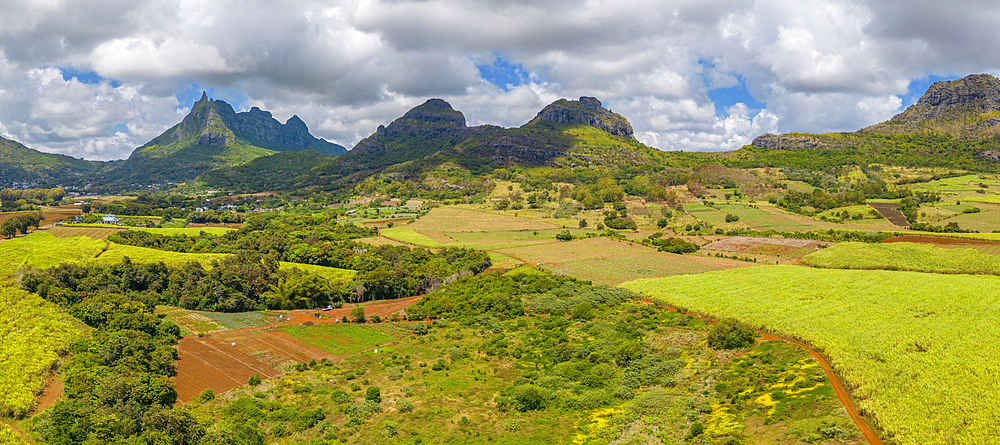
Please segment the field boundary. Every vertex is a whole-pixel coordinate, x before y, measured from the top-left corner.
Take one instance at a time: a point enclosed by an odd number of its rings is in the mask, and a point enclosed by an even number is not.
[[[772,331],[759,328],[753,330],[765,340],[781,341],[798,347],[806,351],[818,361],[826,374],[830,383],[849,416],[856,425],[870,445],[887,445],[861,415],[852,399],[851,394],[846,388],[827,358],[806,341]],[[691,311],[683,310],[663,302],[643,298],[641,301],[655,305],[680,314],[694,316],[713,324],[717,323],[716,319],[711,316]]]

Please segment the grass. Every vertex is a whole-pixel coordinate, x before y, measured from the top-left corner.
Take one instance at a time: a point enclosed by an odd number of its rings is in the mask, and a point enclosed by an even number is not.
[[[487,232],[517,230],[540,230],[556,228],[558,227],[548,222],[479,210],[461,206],[447,206],[435,208],[412,223],[405,226],[414,229],[423,229],[447,232]]]
[[[409,227],[394,227],[380,230],[381,235],[387,238],[404,243],[425,247],[436,248],[460,245],[456,243],[442,244],[425,235],[418,232],[414,229]]]
[[[396,340],[397,336],[391,335],[380,330],[366,325],[348,324],[339,323],[337,324],[325,324],[310,326],[290,326],[282,327],[281,330],[298,339],[306,342],[336,356],[356,353],[365,350]]]
[[[276,321],[277,312],[264,312],[220,313],[216,312],[194,311],[176,307],[163,305],[158,305],[155,310],[155,314],[168,318],[182,328],[182,335],[188,335],[264,326],[271,324]]]
[[[767,266],[630,282],[622,286],[658,300],[722,318],[730,316],[811,342],[828,355],[853,391],[861,410],[872,414],[893,443],[904,445],[927,444],[978,444],[995,440],[995,427],[1000,421],[1000,408],[992,401],[1000,395],[1000,361],[1000,344],[994,341],[995,321],[1000,314],[1000,280],[992,276],[946,275],[906,272],[811,269],[793,266]]]
[[[167,236],[183,235],[188,236],[197,236],[202,232],[214,235],[222,235],[237,229],[218,227],[204,227],[196,228],[192,227],[180,228],[159,228],[135,227],[128,230],[142,231]]]
[[[669,257],[665,254],[654,252],[649,252],[645,254],[634,254],[627,257],[597,258],[574,261],[558,264],[545,264],[540,267],[554,273],[602,284],[615,285],[638,279],[667,276],[681,274],[694,274],[712,271],[721,269],[709,265],[685,260],[681,257],[675,258]]]
[[[22,416],[34,409],[36,397],[44,389],[46,379],[60,357],[66,353],[70,344],[83,335],[78,321],[57,307],[34,294],[8,287],[0,287],[0,340],[0,358],[0,411],[0,415]]]
[[[95,240],[84,237],[58,238],[47,232],[35,232],[25,236],[0,242],[0,278],[9,277],[25,266],[31,266],[39,268],[46,268],[56,266],[63,263],[82,263],[94,258],[106,247],[106,242]]]
[[[970,248],[946,248],[930,245],[904,242],[875,244],[850,242],[834,245],[806,256],[802,259],[802,263],[816,267],[838,269],[871,269],[894,270],[955,274],[977,274],[1000,275],[1000,257],[983,253]]]
[[[134,246],[109,243],[108,249],[95,260],[92,264],[103,265],[112,265],[120,263],[124,257],[128,256],[135,264],[145,264],[162,262],[169,266],[179,266],[191,261],[199,262],[205,267],[210,267],[212,260],[220,260],[229,255],[225,254],[205,254],[174,252]]]

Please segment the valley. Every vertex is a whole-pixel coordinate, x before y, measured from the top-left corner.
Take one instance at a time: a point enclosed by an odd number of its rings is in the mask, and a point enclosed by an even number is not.
[[[971,76],[931,86],[925,98],[893,120],[852,133],[764,135],[740,150],[718,153],[664,152],[638,142],[628,121],[592,97],[552,102],[521,127],[467,126],[465,116],[442,99],[427,100],[347,150],[312,136],[296,116],[283,124],[258,108],[238,114],[225,102],[203,95],[182,122],[134,152],[129,159],[104,165],[68,163],[19,170],[37,186],[0,190],[0,332],[4,338],[0,368],[0,443],[287,444],[557,443],[566,444],[976,444],[993,442],[1000,413],[989,403],[998,392],[994,328],[1000,276],[1000,174],[988,153],[995,146],[988,98],[1000,96],[1000,81]]]

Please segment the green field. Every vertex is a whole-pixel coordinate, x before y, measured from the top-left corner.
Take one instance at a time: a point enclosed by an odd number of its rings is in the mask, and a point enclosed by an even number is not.
[[[183,335],[188,335],[264,326],[277,322],[277,316],[280,312],[264,312],[260,311],[254,312],[229,313],[198,311],[189,310],[172,306],[158,305],[155,309],[155,314],[168,319],[179,325]]]
[[[310,326],[290,326],[282,327],[281,330],[296,338],[315,346],[335,356],[353,354],[365,350],[396,340],[398,337],[366,325],[348,324],[325,324]]]
[[[166,236],[184,235],[187,236],[197,236],[202,232],[214,235],[223,235],[228,232],[232,231],[237,229],[220,227],[182,228],[157,228],[136,227],[128,229],[130,230],[148,232]]]
[[[1000,256],[982,253],[974,249],[937,247],[932,245],[903,242],[893,243],[861,243],[851,242],[837,244],[808,255],[802,259],[802,263],[816,267],[838,269],[867,269],[896,270],[953,274],[977,274],[1000,275]]]
[[[196,261],[207,267],[211,265],[211,260],[220,260],[228,255],[224,254],[205,254],[174,252],[114,243],[109,243],[108,249],[92,262],[93,264],[102,265],[112,265],[119,264],[126,255],[136,264],[145,264],[162,262],[169,266],[179,266],[191,261]]]
[[[826,352],[851,388],[861,410],[874,415],[876,422],[894,443],[904,445],[993,443],[1000,420],[1000,407],[993,401],[1000,396],[1000,343],[995,341],[995,321],[1000,314],[1000,278],[990,276],[946,275],[906,272],[813,269],[794,266],[767,266],[630,282],[622,286],[663,302],[719,317],[732,317],[806,340]]]
[[[995,230],[1000,230],[1000,210],[984,210],[978,213],[960,214],[938,221],[933,225],[943,226],[953,222],[958,224],[962,229],[983,232],[991,232]]]
[[[668,258],[668,254],[652,251],[647,253],[633,254],[623,257],[599,258],[572,261],[559,264],[543,264],[540,268],[554,273],[602,284],[615,285],[638,279],[668,276],[682,274],[695,274],[718,270],[722,268],[698,262],[686,261],[684,257]]]
[[[59,238],[45,232],[35,232],[25,236],[0,242],[0,278],[9,277],[25,266],[31,266],[39,268],[46,268],[56,266],[63,263],[83,263],[97,256],[106,246],[106,242],[83,237]]]
[[[961,192],[982,190],[977,184],[981,183],[988,186],[996,186],[1000,185],[994,181],[979,178],[979,176],[972,174],[951,178],[943,179],[915,185],[912,189],[939,192]]]
[[[0,387],[0,415],[20,417],[34,408],[37,395],[44,389],[46,379],[61,355],[66,353],[70,344],[81,336],[80,323],[56,306],[43,300],[35,294],[7,287],[0,287],[0,340]]]

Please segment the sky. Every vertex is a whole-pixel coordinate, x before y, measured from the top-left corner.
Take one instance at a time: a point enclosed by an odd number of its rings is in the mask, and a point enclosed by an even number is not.
[[[629,120],[639,141],[663,150],[713,151],[738,149],[763,133],[853,131],[888,119],[916,101],[931,83],[977,73],[1000,74],[1000,1],[867,0],[863,1],[801,0],[186,0],[4,0],[0,6],[0,135],[39,150],[95,160],[121,159],[181,120],[204,91],[242,111],[257,105],[282,121],[297,114],[315,135],[348,147],[430,98],[443,98],[463,112],[469,125],[521,126],[546,105],[561,98],[593,96]]]

